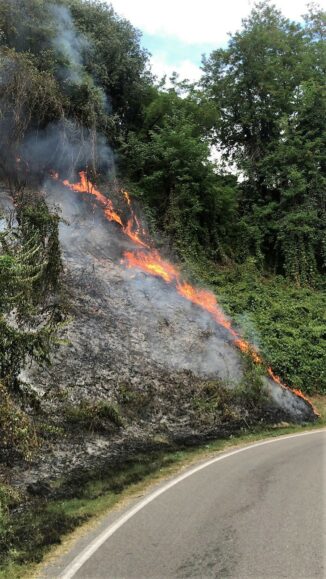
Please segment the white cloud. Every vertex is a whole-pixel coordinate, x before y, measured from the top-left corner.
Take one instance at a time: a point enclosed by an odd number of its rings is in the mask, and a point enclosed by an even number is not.
[[[199,67],[195,64],[189,60],[183,60],[180,62],[178,62],[174,65],[168,64],[166,58],[164,54],[152,56],[151,60],[152,70],[153,74],[157,76],[159,79],[166,75],[168,80],[171,77],[173,72],[177,72],[179,74],[180,80],[189,79],[191,82],[199,80],[201,75],[201,71]]]
[[[241,19],[248,15],[254,3],[253,0],[201,0],[197,2],[189,0],[112,0],[112,4],[117,13],[129,19],[132,24],[148,34],[172,36],[184,42],[191,43],[211,43],[222,44],[227,41],[227,33],[236,31],[241,25]],[[275,5],[280,8],[285,16],[297,20],[306,12],[307,0],[274,0]]]

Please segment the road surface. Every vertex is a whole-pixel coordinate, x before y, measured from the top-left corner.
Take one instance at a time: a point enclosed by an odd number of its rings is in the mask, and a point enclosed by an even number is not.
[[[65,579],[144,578],[256,578],[326,578],[326,533],[326,429],[267,441],[220,455],[214,459],[191,468],[178,477],[161,486],[110,522],[94,535],[66,557],[59,567],[53,567],[49,575]]]

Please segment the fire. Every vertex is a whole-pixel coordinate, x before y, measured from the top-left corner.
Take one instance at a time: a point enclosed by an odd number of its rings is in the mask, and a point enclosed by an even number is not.
[[[64,179],[63,184],[70,189],[77,192],[93,195],[103,210],[105,217],[110,221],[116,222],[127,236],[136,244],[142,246],[143,250],[125,252],[123,261],[128,268],[137,268],[150,275],[161,278],[166,283],[173,283],[179,295],[208,312],[218,324],[226,329],[232,337],[234,345],[243,352],[250,355],[255,364],[264,364],[263,360],[259,353],[235,331],[219,306],[215,296],[212,292],[196,288],[189,283],[182,280],[181,272],[169,262],[161,257],[157,250],[151,250],[149,245],[141,238],[141,234],[146,235],[145,230],[141,228],[139,221],[132,208],[131,200],[127,191],[122,192],[124,198],[131,214],[125,226],[118,213],[114,209],[112,201],[99,192],[88,178],[86,172],[79,172],[80,182],[75,184]],[[267,371],[271,379],[285,389],[289,390],[307,402],[318,417],[318,413],[309,400],[300,390],[293,389],[282,383],[281,379],[269,367]],[[52,173],[53,179],[58,180],[60,176],[56,173]]]
[[[130,208],[131,206],[131,200],[128,192],[126,191],[124,191],[123,194],[127,203]]]
[[[126,226],[123,226],[123,232],[135,243],[149,249],[149,245],[142,240],[140,236],[141,227],[138,219],[131,208],[129,195],[128,197],[128,204],[130,208],[131,212],[131,217],[128,221]],[[143,232],[144,234],[144,229]]]
[[[239,337],[236,337],[235,341],[234,339],[234,344],[243,352],[249,354],[253,360],[255,364],[262,364],[263,362],[262,358],[261,357],[257,352],[250,344]],[[238,334],[237,333],[233,331],[234,335],[238,336]]]
[[[154,250],[149,252],[137,251],[139,252],[126,251],[124,254],[125,261],[128,268],[132,268],[136,267],[147,273],[156,277],[159,277],[169,284],[178,278],[178,270],[170,263],[162,259],[157,251]]]
[[[94,196],[103,210],[105,217],[110,221],[116,222],[122,229],[125,234],[135,243],[145,248],[149,248],[148,244],[143,241],[140,236],[141,227],[138,219],[132,209],[131,202],[129,194],[125,191],[123,195],[131,212],[131,216],[125,226],[122,220],[118,213],[114,209],[112,201],[109,199],[98,190],[88,178],[86,172],[79,172],[80,180],[78,183],[72,183],[67,180],[63,180],[63,184],[70,189],[76,192],[89,194]],[[57,174],[52,175],[53,179],[58,179]]]
[[[116,213],[113,207],[112,201],[108,199],[99,191],[95,187],[92,183],[87,177],[86,172],[79,172],[80,179],[80,183],[71,183],[67,180],[64,180],[63,183],[66,187],[76,192],[82,193],[86,193],[94,196],[97,200],[103,209],[105,215],[108,220],[113,221],[117,223],[121,226],[123,226],[120,216]]]
[[[235,333],[231,327],[231,323],[227,319],[219,307],[216,299],[213,293],[206,290],[198,289],[186,282],[182,282],[178,278],[177,289],[178,293],[188,300],[204,309],[210,313],[218,324],[221,325],[235,335]]]

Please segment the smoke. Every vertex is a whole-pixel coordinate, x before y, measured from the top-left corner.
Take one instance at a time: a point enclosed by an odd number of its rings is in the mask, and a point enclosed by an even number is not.
[[[67,79],[76,84],[80,84],[82,79],[82,68],[84,60],[84,54],[89,47],[89,43],[87,39],[77,31],[69,9],[63,6],[52,4],[49,8],[51,14],[54,18],[57,32],[51,43],[56,51],[69,61],[70,66],[62,69],[62,76]]]
[[[115,177],[115,166],[113,153],[107,143],[105,137],[98,133],[96,129],[85,128],[75,121],[63,117],[62,120],[48,124],[45,128],[28,131],[18,151],[18,155],[23,159],[28,170],[25,178],[48,174],[52,169],[66,176],[76,175],[78,171],[89,167]],[[57,73],[61,79],[79,85],[87,78],[88,84],[95,86],[93,78],[88,75],[84,67],[84,57],[91,48],[89,40],[76,29],[69,7],[50,3],[48,9],[55,32],[54,38],[50,38],[50,42],[56,52],[64,58],[67,62],[61,66]],[[104,110],[108,111],[108,103],[106,95],[101,88],[97,87],[98,93],[101,97]],[[12,65],[8,67],[1,67],[5,74],[13,74],[14,70]],[[5,118],[1,122],[2,133],[7,133],[5,125]],[[0,86],[9,79],[0,77]]]
[[[65,369],[66,378],[81,373],[80,378],[96,384],[106,383],[102,388],[115,388],[120,376],[127,374],[131,381],[137,368],[138,380],[148,376],[154,381],[160,380],[158,371],[189,372],[206,379],[221,379],[231,386],[240,383],[243,377],[243,365],[240,352],[235,348],[227,329],[215,323],[209,314],[180,296],[173,285],[165,285],[162,281],[132,270],[126,270],[120,263],[125,249],[136,249],[122,232],[118,225],[105,220],[102,209],[88,196],[74,193],[45,177],[45,186],[49,203],[59,207],[65,221],[60,226],[61,241],[66,265],[72,277],[75,292],[84,292],[80,297],[83,307],[77,312],[75,328],[71,330],[73,346],[78,353],[69,361],[72,370]],[[77,171],[96,167],[111,178],[115,178],[114,156],[104,137],[69,120],[61,120],[42,129],[28,132],[19,150],[28,174],[42,178],[53,170],[73,181]],[[84,74],[83,55],[90,48],[87,40],[76,30],[69,10],[62,6],[50,5],[55,22],[56,33],[52,41],[54,49],[69,61],[64,73],[66,79],[79,84]],[[282,394],[281,388],[275,384],[274,388]],[[282,395],[273,397],[282,401]]]
[[[86,72],[84,67],[86,55],[90,53],[92,47],[88,39],[76,29],[71,13],[70,9],[62,5],[52,4],[49,8],[50,13],[54,20],[56,30],[56,34],[51,43],[56,52],[69,62],[68,66],[62,66],[59,70],[59,77],[61,80],[68,81],[79,86],[87,78],[88,82],[96,86],[102,101],[102,107],[108,114],[111,110],[108,98],[103,89],[97,85],[93,77],[89,76]]]
[[[259,351],[261,344],[261,340],[256,327],[252,318],[249,312],[245,312],[237,316],[237,320],[240,328],[241,328],[241,334],[245,337],[247,341],[255,347],[255,349]]]
[[[73,176],[90,165],[94,168],[100,169],[103,174],[108,174],[113,178],[115,174],[115,161],[113,153],[103,136],[94,131],[78,126],[73,121],[64,120],[49,125],[42,131],[33,131],[28,134],[20,148],[19,153],[25,161],[28,167],[28,171],[33,175],[45,175],[54,170],[65,176]]]

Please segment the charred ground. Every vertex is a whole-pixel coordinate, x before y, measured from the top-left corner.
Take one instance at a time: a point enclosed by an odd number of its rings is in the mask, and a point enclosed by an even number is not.
[[[213,52],[204,62],[204,75],[197,87],[174,79],[170,88],[156,82],[148,70],[148,54],[141,48],[139,32],[104,3],[79,0],[0,0],[0,325],[0,475],[0,552],[3,559],[23,562],[33,557],[30,538],[33,534],[33,516],[37,514],[37,559],[47,544],[60,540],[60,530],[69,530],[77,521],[55,511],[52,528],[46,503],[52,497],[77,496],[86,480],[117,468],[126,459],[148,465],[152,450],[190,444],[271,422],[315,420],[311,405],[271,380],[268,365],[288,384],[308,393],[325,391],[325,298],[322,292],[325,267],[324,144],[323,54],[324,13],[316,7],[310,10],[302,26],[288,21],[267,2],[257,6],[227,49]],[[80,170],[112,201],[127,228],[128,205],[120,187],[127,187],[136,203],[136,214],[150,231],[146,240],[177,268],[184,280],[215,289],[241,335],[258,349],[267,365],[256,364],[234,346],[234,337],[207,312],[180,295],[172,285],[137,268],[127,267],[123,256],[136,249],[119,224],[106,220],[101,204],[62,185],[56,176],[74,183]],[[212,146],[218,146],[227,165],[215,165],[209,158]],[[229,170],[232,162],[242,174],[241,183]],[[262,47],[259,60],[251,46]]]

